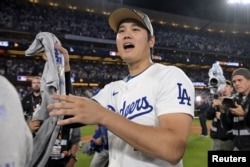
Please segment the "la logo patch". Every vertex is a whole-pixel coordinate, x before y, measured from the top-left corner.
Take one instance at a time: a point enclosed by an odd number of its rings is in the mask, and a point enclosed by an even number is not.
[[[187,92],[188,91],[184,88],[183,88],[181,83],[177,83],[179,92],[179,96],[176,98],[179,99],[179,104],[187,104],[187,105],[191,106],[191,102],[190,104],[191,99]],[[185,102],[186,100],[186,103]]]

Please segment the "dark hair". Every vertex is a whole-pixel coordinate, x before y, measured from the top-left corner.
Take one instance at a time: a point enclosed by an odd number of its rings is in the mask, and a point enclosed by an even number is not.
[[[148,36],[148,41],[153,37],[150,32],[151,31],[147,30],[148,34],[147,32]],[[153,48],[154,47],[150,48],[150,55],[153,56]],[[152,59],[152,58],[151,57],[151,59]]]

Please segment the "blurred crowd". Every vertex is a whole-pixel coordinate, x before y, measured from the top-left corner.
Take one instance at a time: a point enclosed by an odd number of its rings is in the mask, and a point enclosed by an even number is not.
[[[250,52],[250,44],[248,35],[237,34],[221,33],[194,30],[177,27],[174,27],[169,25],[153,24],[157,40],[153,55],[161,55],[161,61],[177,63],[177,62],[189,64],[203,64],[210,65],[219,59],[216,55],[221,55],[219,61],[224,61],[239,62],[248,68],[248,62],[240,58],[246,58]],[[105,15],[77,10],[63,9],[52,6],[43,6],[38,4],[11,0],[2,0],[0,3],[0,26],[2,29],[15,30],[21,32],[27,32],[35,34],[42,31],[45,31],[57,34],[68,34],[102,39],[115,40],[115,33],[111,31],[107,23],[107,16]],[[78,60],[71,62],[72,72],[71,70],[72,79],[76,82],[94,82],[103,85],[111,81],[121,79],[127,75],[127,70],[125,65],[117,64],[103,64],[99,62],[81,61]],[[0,60],[0,74],[15,78],[21,75],[41,75],[43,69],[44,61],[40,59],[23,58],[10,58],[2,57]],[[202,82],[207,83],[208,79],[207,70],[199,69],[194,69],[184,68],[184,70],[193,82]],[[75,93],[83,96],[91,94],[97,88],[89,88],[86,94],[81,88],[75,87]],[[21,86],[17,86],[21,98],[29,91],[30,87]],[[83,46],[80,48],[86,51],[96,46]],[[31,39],[22,39],[21,42],[31,43]],[[208,90],[199,92],[199,94],[209,94]],[[178,51],[186,51],[184,52],[170,52],[171,49],[175,49]],[[225,73],[225,77],[229,78],[230,74]],[[7,40],[2,35],[1,40]],[[7,39],[11,41],[16,39]]]
[[[72,82],[81,83],[98,83],[99,87],[80,87],[74,86],[74,93],[81,96],[85,96],[90,97],[98,88],[103,86],[107,83],[117,80],[122,79],[128,75],[128,72],[125,64],[102,64],[97,62],[87,61],[81,61],[71,60],[71,74]],[[17,79],[18,76],[32,76],[36,75],[41,76],[42,72],[43,72],[44,60],[40,59],[28,58],[10,58],[8,59],[4,58],[0,58],[0,75],[4,75],[10,78]],[[207,69],[199,69],[183,68],[184,72],[190,77],[191,81],[196,82],[202,82],[206,84],[208,83],[209,78]],[[16,87],[18,91],[21,98],[31,91],[30,86],[23,86],[17,85]],[[202,89],[200,90],[196,90],[196,95],[203,95],[208,96],[210,95],[209,90]],[[224,76],[229,79],[230,73],[224,71]]]
[[[109,28],[106,15],[86,12],[82,10],[60,9],[62,8],[51,6],[44,6],[33,3],[25,3],[13,0],[2,0],[0,4],[0,28],[12,29],[24,32],[32,32],[37,33],[41,31],[46,31],[54,33],[68,34],[104,39],[108,39],[115,40],[115,33]],[[198,51],[205,53],[213,53],[230,55],[235,56],[246,56],[250,54],[249,37],[244,34],[219,33],[209,32],[202,30],[197,31],[197,30],[183,28],[160,24],[153,24],[157,40],[156,44],[156,48],[172,48],[182,50]]]

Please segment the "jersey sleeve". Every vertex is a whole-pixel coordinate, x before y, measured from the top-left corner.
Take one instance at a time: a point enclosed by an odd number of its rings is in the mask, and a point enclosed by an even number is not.
[[[164,114],[173,113],[185,113],[194,116],[194,103],[195,99],[194,92],[194,87],[191,81],[184,72],[180,69],[176,67],[172,66],[168,66],[166,70],[162,71],[159,75],[157,82],[158,82],[158,91],[156,99],[157,100],[156,107],[157,115],[159,116]]]
[[[109,87],[109,85],[106,85],[106,86],[97,92],[92,98],[92,99],[96,101],[103,106],[106,106],[107,104],[107,98]]]

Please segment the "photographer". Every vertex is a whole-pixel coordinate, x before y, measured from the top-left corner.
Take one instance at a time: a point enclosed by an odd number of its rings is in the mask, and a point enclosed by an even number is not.
[[[212,120],[212,122],[210,130],[210,136],[212,140],[212,145],[211,150],[216,151],[228,151],[233,150],[233,136],[232,131],[228,131],[222,126],[220,118],[222,105],[222,101],[223,97],[227,97],[232,95],[233,91],[233,87],[230,81],[228,80],[226,80],[226,84],[222,90],[220,91],[221,96],[215,95],[211,106],[207,113],[207,118],[208,120]]]
[[[224,108],[225,110],[225,107],[229,109],[228,113],[226,109],[221,115],[221,119],[223,126],[227,129],[231,128],[233,129],[234,143],[234,150],[238,150],[243,151],[250,150],[250,131],[249,127],[246,126],[245,117],[247,114],[249,109],[250,101],[249,97],[250,89],[250,73],[248,69],[242,68],[240,68],[235,70],[232,74],[232,82],[235,89],[237,93],[237,95],[231,98],[231,102],[234,106],[229,106],[230,99],[225,98],[222,103],[223,103]]]
[[[41,77],[39,76],[34,76],[32,79],[31,84],[32,92],[23,98],[22,101],[21,101],[25,117],[25,119],[31,132],[34,134],[34,132],[38,129],[40,125],[40,121],[36,119],[36,116],[39,111],[41,106],[42,100],[40,89],[41,85]]]

